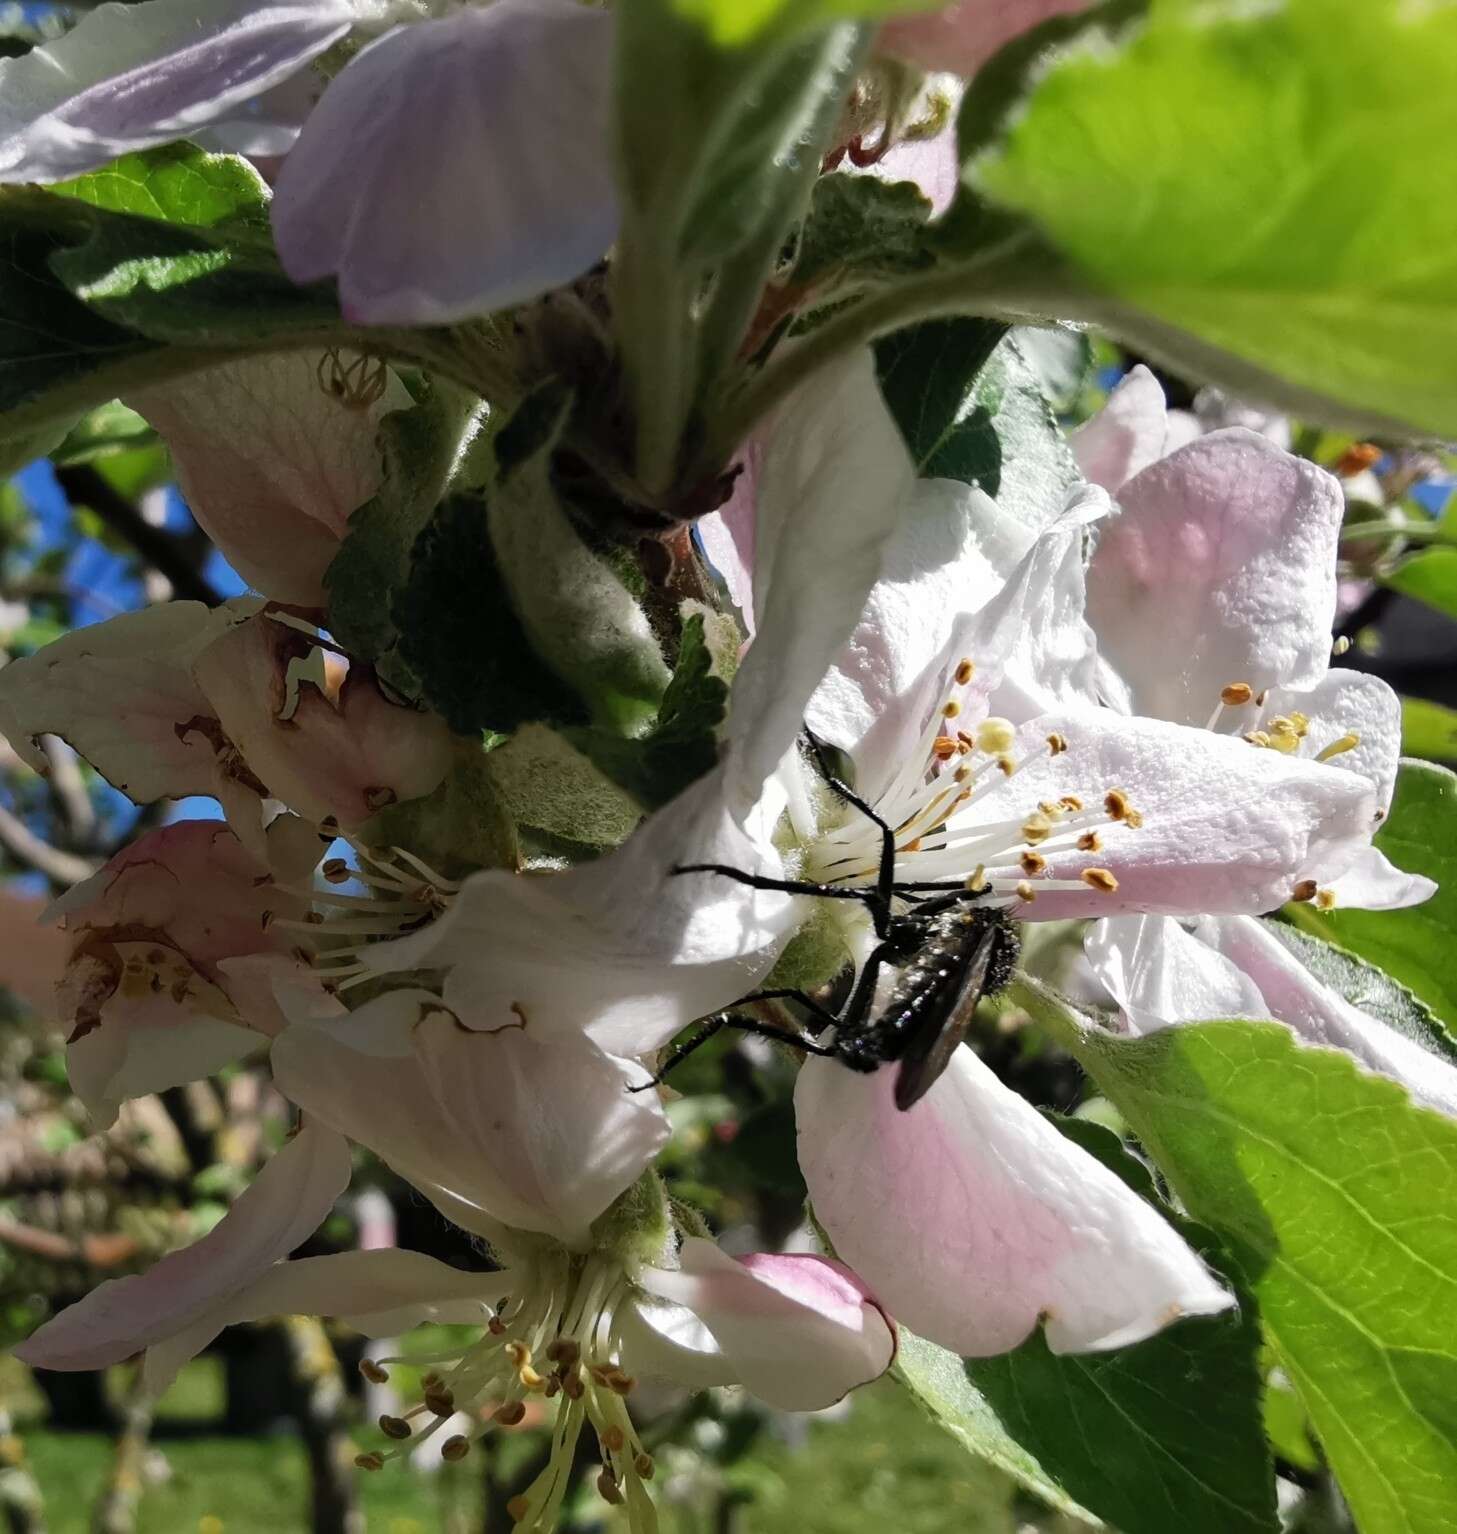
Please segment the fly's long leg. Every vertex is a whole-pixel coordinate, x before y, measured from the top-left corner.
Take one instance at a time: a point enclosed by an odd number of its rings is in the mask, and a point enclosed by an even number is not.
[[[854,899],[874,908],[879,900],[878,890],[869,888],[853,888],[802,881],[788,880],[753,874],[726,865],[709,864],[677,865],[670,871],[675,875],[697,872],[714,873],[756,889],[829,898]]]
[[[755,1002],[790,999],[799,1002],[822,1027],[838,1026],[841,1020],[826,1007],[802,990],[794,988],[775,988],[751,993],[741,998],[735,1005],[742,1006]]]
[[[790,1030],[729,1014],[719,1014],[689,1040],[675,1048],[650,1081],[627,1089],[631,1092],[639,1092],[661,1084],[671,1070],[709,1041],[728,1025],[743,1032],[789,1045],[806,1053],[822,1056],[832,1055],[834,1051]]]
[[[893,828],[870,804],[834,773],[828,762],[825,744],[807,727],[805,733],[816,763],[828,787],[837,795],[862,813],[880,830],[881,854],[873,902],[867,902],[873,918],[877,938],[884,940],[888,935],[891,921],[896,851]]]
[[[853,990],[837,1022],[837,1047],[843,1039],[855,1037],[863,1032],[872,1011],[880,974],[886,963],[891,961],[898,955],[895,946],[887,942],[879,945],[871,951],[857,979]]]

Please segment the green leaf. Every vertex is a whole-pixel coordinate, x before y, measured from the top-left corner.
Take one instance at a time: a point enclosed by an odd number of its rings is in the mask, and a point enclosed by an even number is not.
[[[1449,1031],[1457,1032],[1457,777],[1449,769],[1408,760],[1400,768],[1391,812],[1373,840],[1397,867],[1435,879],[1439,888],[1427,902],[1403,910],[1370,911],[1341,908],[1324,914],[1300,905],[1286,909],[1304,928],[1373,963],[1416,995]]]
[[[900,1326],[895,1376],[919,1401],[934,1421],[974,1456],[993,1465],[1055,1509],[1097,1525],[1097,1517],[1079,1504],[1008,1430],[993,1407],[969,1379],[962,1359]]]
[[[1457,618],[1457,549],[1440,547],[1426,549],[1407,558],[1393,571],[1383,578],[1383,585],[1422,602],[1449,617]]]
[[[453,467],[477,426],[483,406],[477,397],[437,379],[417,404],[383,417],[377,439],[384,472],[379,492],[349,517],[349,529],[323,579],[329,598],[329,628],[344,647],[357,657],[373,660],[384,654],[396,639],[392,610],[395,595],[407,581],[415,541],[447,489]]]
[[[1405,754],[1434,761],[1457,762],[1457,711],[1422,698],[1402,697],[1402,749]]]
[[[1359,428],[1457,433],[1457,376],[1447,363],[1457,347],[1457,164],[1437,150],[1457,128],[1457,7],[1391,0],[1294,0],[1252,6],[1239,0],[1152,0],[1146,22],[1113,43],[1087,33],[1068,45],[997,125],[1002,134],[967,166],[968,182],[1002,209],[1029,221],[1054,259],[1040,262],[1030,245],[1005,262],[1000,278],[1028,295],[1039,287],[1053,313],[1100,320],[1166,360],[1303,413]],[[972,91],[966,112],[985,112]]]
[[[238,156],[207,153],[188,143],[179,143],[124,156],[102,168],[51,188],[54,194],[75,198],[99,209],[198,227],[245,231],[267,238],[269,189],[250,162]]]
[[[1268,1341],[1302,1398],[1363,1531],[1446,1534],[1457,1528],[1457,1412],[1457,1226],[1446,1216],[1457,1199],[1457,1122],[1413,1106],[1397,1084],[1364,1071],[1342,1052],[1309,1049],[1278,1023],[1210,1022],[1171,1028],[1134,1041],[1058,1024],[1055,1028],[1127,1120],[1192,1215],[1221,1237],[1258,1302]]]
[[[978,485],[1004,509],[1033,526],[1042,526],[1061,509],[1064,491],[1079,478],[1075,462],[1042,392],[1039,376],[1024,354],[1019,333],[1006,334],[1000,323],[975,319],[930,322],[890,336],[875,346],[881,388],[922,476],[949,478]]]
[[[657,808],[710,770],[717,761],[717,729],[727,710],[728,686],[716,670],[711,648],[705,636],[705,615],[694,612],[684,623],[677,663],[652,727],[636,739],[625,739],[599,729],[569,732],[569,738],[603,771],[647,809]]]
[[[673,7],[679,13],[696,21],[720,47],[735,49],[772,27],[794,26],[845,18],[877,19],[931,8],[935,0],[673,0]]]
[[[157,441],[157,434],[145,419],[119,401],[112,401],[89,412],[79,420],[49,456],[58,467],[87,463],[149,446]]]
[[[448,878],[461,878],[478,869],[491,867],[516,869],[520,866],[520,852],[514,824],[489,763],[494,753],[482,750],[475,742],[462,742],[451,770],[430,795],[385,808],[368,822],[364,832],[372,845],[406,846]]]
[[[500,571],[488,532],[485,499],[476,495],[452,495],[439,505],[415,542],[408,579],[395,597],[393,613],[401,659],[419,681],[424,696],[457,733],[470,736],[486,730],[507,734],[523,722],[545,719],[580,721],[586,713],[578,699],[535,654],[525,637]]]
[[[784,286],[791,297],[813,289],[819,298],[847,286],[858,287],[889,277],[925,269],[934,260],[923,237],[932,206],[916,184],[911,182],[886,182],[872,176],[839,173],[821,176],[814,186],[809,213],[803,225],[795,265]]]
[[[1316,978],[1359,1009],[1430,1052],[1457,1065],[1457,1044],[1428,1007],[1415,995],[1376,966],[1308,932],[1279,921],[1262,919],[1262,925]]]

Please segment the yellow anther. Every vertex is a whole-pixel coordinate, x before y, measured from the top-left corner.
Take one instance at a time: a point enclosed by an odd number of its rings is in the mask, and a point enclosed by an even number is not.
[[[1255,746],[1265,748],[1271,746],[1271,738],[1267,733],[1261,730],[1255,730],[1247,733],[1242,737],[1245,741]]]
[[[1119,888],[1118,881],[1111,871],[1105,868],[1095,867],[1082,870],[1080,876],[1083,882],[1099,892],[1112,894]]]
[[[516,1426],[524,1420],[527,1411],[524,1401],[516,1400],[504,1403],[492,1413],[492,1420],[504,1427]]]
[[[612,1453],[620,1452],[624,1447],[626,1439],[623,1429],[618,1424],[610,1424],[599,1437],[604,1449]]]
[[[454,1435],[445,1441],[441,1448],[441,1456],[443,1460],[452,1463],[456,1463],[464,1459],[470,1451],[471,1445],[471,1440],[461,1435]]]
[[[1353,731],[1343,735],[1328,745],[1316,755],[1317,762],[1326,762],[1359,746],[1361,741],[1361,736]]]
[[[1333,657],[1343,656],[1352,648],[1352,639],[1348,636],[1339,636],[1332,645],[1332,653]]]
[[[965,882],[965,886],[969,891],[978,892],[985,890],[988,886],[984,864],[978,864],[976,868],[971,875]]]
[[[964,765],[958,767],[953,774],[954,781],[958,783],[965,783],[972,775],[972,769]]]
[[[1060,802],[1046,801],[1040,801],[1038,807],[1040,812],[1054,822],[1061,819],[1065,811],[1064,807]]]
[[[1229,707],[1241,706],[1250,702],[1254,695],[1254,690],[1248,682],[1236,682],[1225,685],[1221,690],[1220,695],[1221,703]]]
[[[1029,879],[1044,872],[1047,866],[1047,860],[1038,853],[1029,851],[1023,854],[1020,860],[1020,865],[1023,872]]]
[[[1101,839],[1097,832],[1091,831],[1080,836],[1076,844],[1078,850],[1089,852],[1101,851],[1102,847]]]
[[[378,1426],[385,1435],[392,1440],[401,1441],[409,1438],[412,1432],[409,1423],[400,1418],[385,1414],[378,1417]]]
[[[1021,826],[1022,839],[1030,845],[1035,846],[1048,838],[1054,829],[1053,821],[1039,811],[1028,817]]]
[[[1303,738],[1308,734],[1310,723],[1309,717],[1299,711],[1292,711],[1289,717],[1294,725],[1299,736]]]
[[[517,1377],[523,1389],[535,1393],[539,1393],[545,1390],[546,1379],[529,1365],[523,1365],[517,1372]]]
[[[962,658],[959,663],[954,674],[957,684],[965,686],[972,678],[975,670],[974,663],[968,658]]]
[[[622,1505],[625,1499],[610,1469],[604,1467],[598,1477],[596,1483],[598,1492],[607,1503],[614,1505]]]
[[[1013,775],[1017,769],[1017,763],[1015,758],[1009,754],[1001,754],[996,759],[997,767],[1005,776],[1009,777]]]
[[[1058,802],[1065,810],[1071,813],[1077,813],[1084,809],[1084,802],[1077,795],[1065,795]]]
[[[1306,902],[1312,900],[1316,895],[1318,887],[1316,880],[1308,878],[1297,882],[1291,893],[1291,899],[1298,902]]]
[[[1334,908],[1337,902],[1335,892],[1329,889],[1320,889],[1316,895],[1315,902],[1318,909],[1322,911],[1328,911]]]
[[[1123,818],[1123,823],[1130,829],[1140,829],[1144,823],[1144,818],[1142,812],[1129,807]]]
[[[943,717],[949,720],[958,717],[961,712],[961,705],[955,698],[947,701],[943,707],[942,712]]]
[[[1055,756],[1065,753],[1068,749],[1068,742],[1065,736],[1059,732],[1053,732],[1047,736],[1047,744],[1051,755]]]
[[[374,1361],[368,1358],[363,1358],[358,1365],[359,1372],[364,1379],[375,1384],[384,1384],[389,1382],[390,1377],[387,1370]]]
[[[1015,892],[1019,900],[1029,904],[1035,901],[1037,893],[1033,886],[1024,879],[1016,885]]]
[[[980,749],[990,754],[1003,753],[1009,750],[1015,741],[1016,735],[1015,729],[1009,720],[995,715],[982,721],[975,731],[976,743]]]
[[[361,1470],[368,1471],[377,1471],[382,1469],[384,1464],[383,1456],[375,1452],[357,1454],[354,1459],[355,1466]]]
[[[1120,788],[1110,789],[1105,795],[1104,802],[1105,812],[1115,821],[1122,821],[1126,819],[1130,808],[1130,802],[1126,791]]]
[[[530,1347],[520,1340],[513,1340],[504,1345],[504,1351],[515,1367],[520,1368],[530,1364],[532,1360],[532,1353]]]
[[[932,755],[939,761],[946,761],[958,754],[958,742],[953,738],[942,734],[934,740],[932,746]]]

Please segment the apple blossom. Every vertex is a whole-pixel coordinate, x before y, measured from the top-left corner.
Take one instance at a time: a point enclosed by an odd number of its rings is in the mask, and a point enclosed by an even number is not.
[[[442,719],[387,700],[367,666],[332,672],[310,626],[262,610],[262,604],[247,599],[213,610],[191,602],[177,602],[122,616],[66,636],[0,672],[0,725],[16,750],[43,771],[45,761],[34,741],[42,732],[60,735],[113,784],[141,804],[164,797],[215,796],[245,845],[261,858],[265,802],[281,796],[314,821],[331,816],[353,826],[391,803],[429,793],[450,765],[450,735]]]
[[[274,155],[292,143],[271,212],[284,269],[299,283],[335,275],[345,316],[364,324],[440,324],[506,307],[577,277],[603,255],[614,236],[618,216],[609,155],[608,111],[613,24],[610,14],[565,0],[505,0],[457,7],[442,0],[204,0],[145,0],[137,5],[104,4],[63,37],[19,59],[0,61],[0,180],[55,182],[102,165],[118,155],[218,126],[232,149]],[[315,60],[347,37],[365,43],[318,95],[296,86]]]
[[[101,1130],[113,1123],[122,1100],[198,1078],[259,1049],[284,1024],[271,989],[274,974],[293,971],[307,985],[308,959],[286,918],[304,916],[307,902],[282,887],[307,875],[322,851],[312,827],[290,815],[271,824],[265,841],[273,866],[262,865],[221,822],[187,820],[147,833],[51,905],[45,915],[58,921],[70,941],[66,966],[57,990],[57,1012],[70,1031],[67,1053],[70,1082]]]

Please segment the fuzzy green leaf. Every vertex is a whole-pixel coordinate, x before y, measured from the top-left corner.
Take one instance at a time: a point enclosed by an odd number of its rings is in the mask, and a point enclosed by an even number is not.
[[[244,231],[267,237],[269,190],[250,162],[238,156],[207,153],[187,143],[176,143],[140,153],[126,155],[99,169],[50,188],[55,194],[74,198],[102,210],[133,215],[199,228]]]

